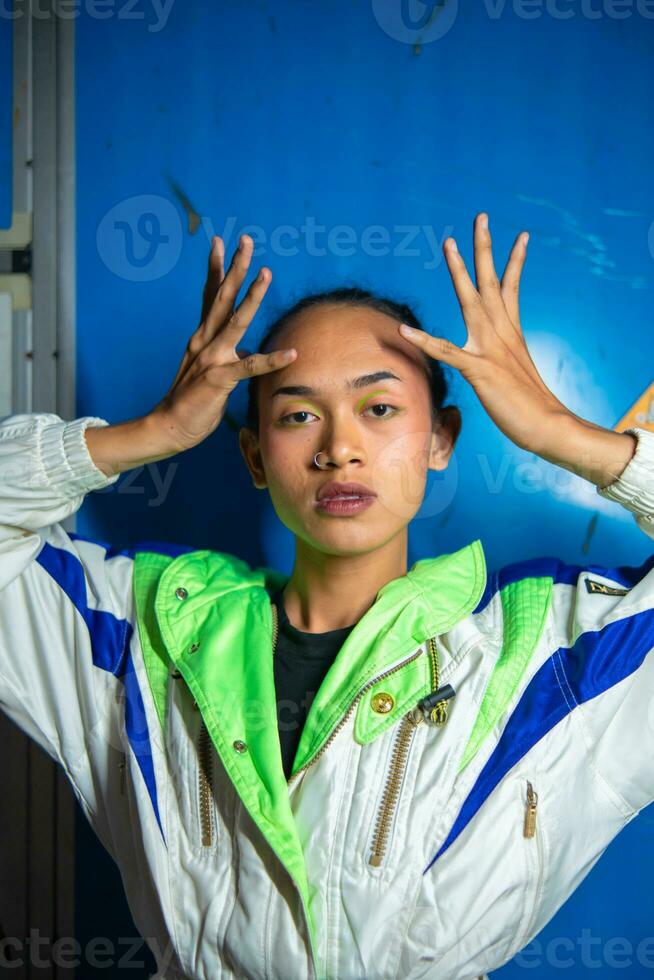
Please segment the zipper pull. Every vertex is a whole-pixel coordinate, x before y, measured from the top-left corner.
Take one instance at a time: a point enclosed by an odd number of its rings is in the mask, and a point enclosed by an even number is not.
[[[429,713],[429,718],[431,723],[438,726],[441,726],[445,724],[448,718],[448,705],[446,701],[440,701]]]
[[[126,781],[126,756],[127,755],[123,754],[122,760],[119,764],[120,776],[120,791],[121,795],[125,795]]]
[[[439,688],[423,698],[418,703],[418,707],[423,713],[425,718],[429,720],[431,724],[441,726],[445,724],[448,718],[448,711],[449,707],[448,702],[456,693],[451,685],[447,684]]]
[[[530,781],[527,781],[527,800],[525,812],[523,833],[525,838],[530,838],[534,837],[536,828],[536,818],[538,795],[534,790]]]
[[[409,720],[414,727],[416,727],[424,721],[424,715],[422,711],[419,706],[415,706],[408,714]]]

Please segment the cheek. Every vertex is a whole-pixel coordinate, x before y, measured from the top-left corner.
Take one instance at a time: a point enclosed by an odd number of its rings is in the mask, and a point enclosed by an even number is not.
[[[430,437],[430,432],[417,431],[412,427],[395,433],[378,447],[374,459],[374,474],[381,484],[391,489],[400,480],[400,485],[413,486],[424,483],[428,469]]]
[[[429,433],[406,431],[385,443],[376,456],[372,472],[373,484],[386,508],[403,521],[409,521],[420,507],[424,496],[428,471]]]
[[[308,439],[297,432],[297,439],[289,439],[287,433],[280,434],[274,431],[262,442],[261,446],[266,474],[269,484],[279,487],[286,497],[294,497],[293,490],[299,491],[306,480],[307,468],[307,461],[311,459],[311,453]]]

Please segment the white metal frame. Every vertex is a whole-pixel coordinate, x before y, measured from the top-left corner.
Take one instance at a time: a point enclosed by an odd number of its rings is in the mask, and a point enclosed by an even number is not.
[[[13,211],[11,228],[0,232],[0,292],[9,293],[12,303],[12,343],[11,413],[47,411],[68,419],[75,418],[75,262],[74,19],[57,17],[55,0],[50,0],[50,16],[43,15],[47,3],[38,0],[38,16],[33,16],[31,3],[20,4],[21,13],[13,22]],[[0,928],[5,935],[25,940],[34,928],[51,941],[74,936],[74,904],[75,800],[62,770],[35,744],[0,714],[0,736],[5,790],[0,797]],[[12,272],[6,256],[13,250],[32,247],[32,274]],[[40,977],[71,979],[72,970],[54,965],[38,972]],[[28,967],[11,971],[16,980],[33,975]]]

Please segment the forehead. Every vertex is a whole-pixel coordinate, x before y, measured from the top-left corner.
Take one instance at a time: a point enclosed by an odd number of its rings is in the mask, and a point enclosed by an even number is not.
[[[294,346],[298,356],[288,367],[260,377],[262,395],[281,384],[289,384],[291,380],[320,387],[340,386],[357,374],[385,368],[392,369],[404,382],[412,382],[419,373],[424,377],[426,370],[425,358],[420,351],[401,336],[398,331],[399,321],[379,311],[367,308],[330,304],[303,311],[282,329],[273,342],[273,350]]]

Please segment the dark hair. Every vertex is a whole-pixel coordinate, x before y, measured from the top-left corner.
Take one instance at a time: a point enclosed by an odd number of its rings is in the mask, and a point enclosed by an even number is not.
[[[265,353],[274,348],[277,336],[293,318],[308,309],[322,305],[333,304],[370,308],[421,330],[421,324],[412,309],[407,305],[388,298],[376,295],[367,290],[357,287],[342,287],[323,292],[305,296],[281,314],[266,330],[259,345],[260,352]],[[447,397],[448,385],[442,363],[421,352],[427,371],[431,398],[432,420],[437,419]],[[248,405],[245,425],[258,434],[257,376],[248,380]]]

